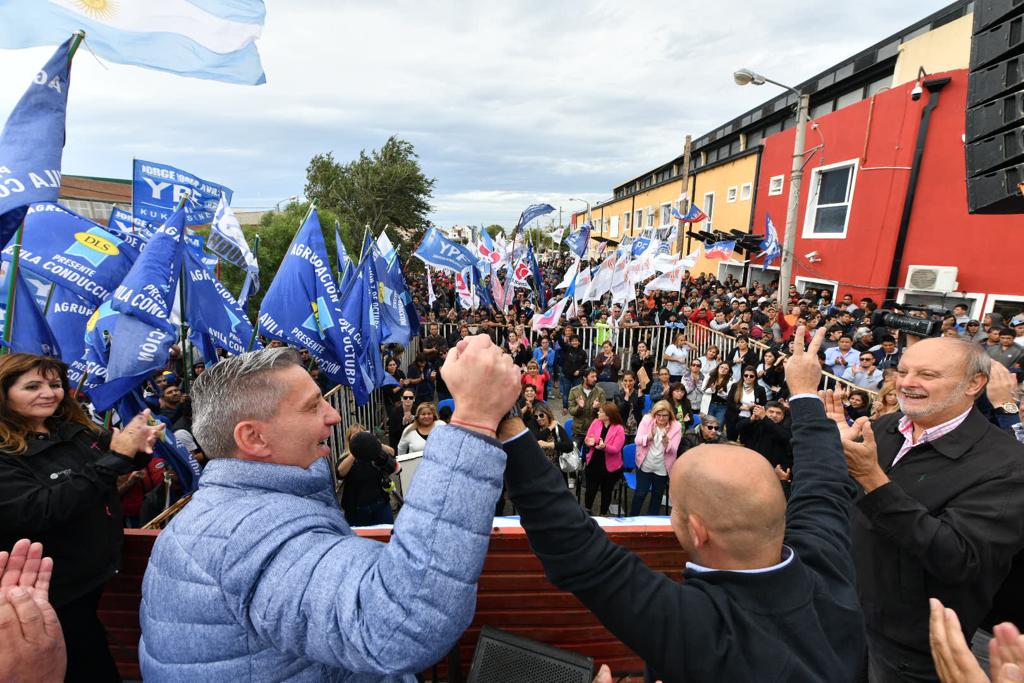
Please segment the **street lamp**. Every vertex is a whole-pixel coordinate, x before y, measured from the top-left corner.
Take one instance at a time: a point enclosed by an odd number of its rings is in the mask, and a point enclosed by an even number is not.
[[[275,208],[279,213],[281,209],[281,204],[287,202],[291,203],[297,201],[300,197],[297,195],[293,195],[281,200],[275,204]]]
[[[735,83],[742,86],[750,84],[759,85],[770,83],[792,92],[798,96],[797,124],[790,181],[786,223],[783,240],[779,278],[779,308],[782,313],[788,312],[789,289],[792,278],[792,269],[794,256],[797,216],[803,173],[806,135],[805,122],[809,120],[809,95],[801,92],[794,88],[767,78],[746,68],[735,71],[733,75]]]

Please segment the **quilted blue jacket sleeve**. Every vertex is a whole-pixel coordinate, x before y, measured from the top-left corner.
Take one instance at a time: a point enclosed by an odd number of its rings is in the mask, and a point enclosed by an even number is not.
[[[328,528],[314,516],[273,504],[246,519],[237,530],[238,542],[227,542],[221,584],[237,605],[237,617],[276,649],[353,672],[389,675],[420,671],[442,659],[470,623],[475,610],[476,586],[490,537],[495,504],[501,489],[506,456],[498,443],[457,427],[444,426],[434,429],[409,494],[398,517],[390,543],[384,544]]]

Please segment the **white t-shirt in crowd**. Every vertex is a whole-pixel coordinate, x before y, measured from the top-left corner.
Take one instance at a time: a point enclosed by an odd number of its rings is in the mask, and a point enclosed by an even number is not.
[[[651,438],[647,453],[641,466],[642,471],[662,476],[667,476],[667,471],[665,465],[664,452],[664,442],[665,430],[655,425]]]
[[[689,354],[689,347],[685,346],[680,347],[672,344],[666,348],[664,353],[665,365],[668,369],[671,376],[680,376],[687,372],[686,364]],[[670,356],[683,358],[680,360],[669,360]]]

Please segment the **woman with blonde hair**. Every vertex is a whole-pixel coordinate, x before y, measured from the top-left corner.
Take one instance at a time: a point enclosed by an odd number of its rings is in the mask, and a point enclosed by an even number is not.
[[[665,399],[654,404],[650,413],[645,415],[638,428],[635,441],[636,447],[636,488],[631,507],[630,516],[640,515],[643,503],[649,492],[651,496],[647,514],[652,515],[660,513],[661,501],[668,484],[670,471],[676,460],[683,430],[679,421],[675,419],[675,412],[670,402]]]
[[[412,453],[420,453],[424,451],[428,436],[435,427],[446,424],[445,422],[439,419],[436,405],[432,403],[422,403],[416,408],[414,421],[405,428],[399,441],[397,451],[399,455],[406,455]]]
[[[63,362],[22,352],[0,356],[0,548],[12,548],[18,540],[28,537],[41,543],[54,562],[49,598],[56,610],[67,646],[67,680],[120,681],[108,644],[106,632],[96,613],[105,585],[119,570],[123,537],[123,518],[116,484],[118,477],[145,467],[164,425],[151,426],[148,409],[134,418],[120,430],[103,431],[91,422],[72,393]]]
[[[882,415],[898,412],[899,407],[895,384],[893,383],[885,383],[880,389],[877,398],[873,401],[871,417],[872,422]]]

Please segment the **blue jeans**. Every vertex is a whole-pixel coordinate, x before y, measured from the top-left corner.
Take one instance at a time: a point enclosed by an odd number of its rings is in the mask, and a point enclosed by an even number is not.
[[[571,390],[579,381],[569,377],[564,372],[560,374],[559,382],[563,411],[568,411],[568,397]]]
[[[661,502],[669,479],[667,475],[661,475],[645,472],[637,467],[636,472],[636,486],[630,510],[630,516],[637,516],[641,514],[641,508],[649,492],[652,496],[647,511],[647,515],[659,515],[661,510]]]
[[[725,404],[712,402],[708,410],[708,415],[714,417],[718,422],[720,429],[724,429],[726,410],[727,409]]]
[[[390,504],[390,500],[382,498],[375,502],[365,505],[357,506],[352,510],[351,519],[346,515],[346,520],[350,527],[363,526],[368,526],[380,524],[394,524],[394,519]]]

